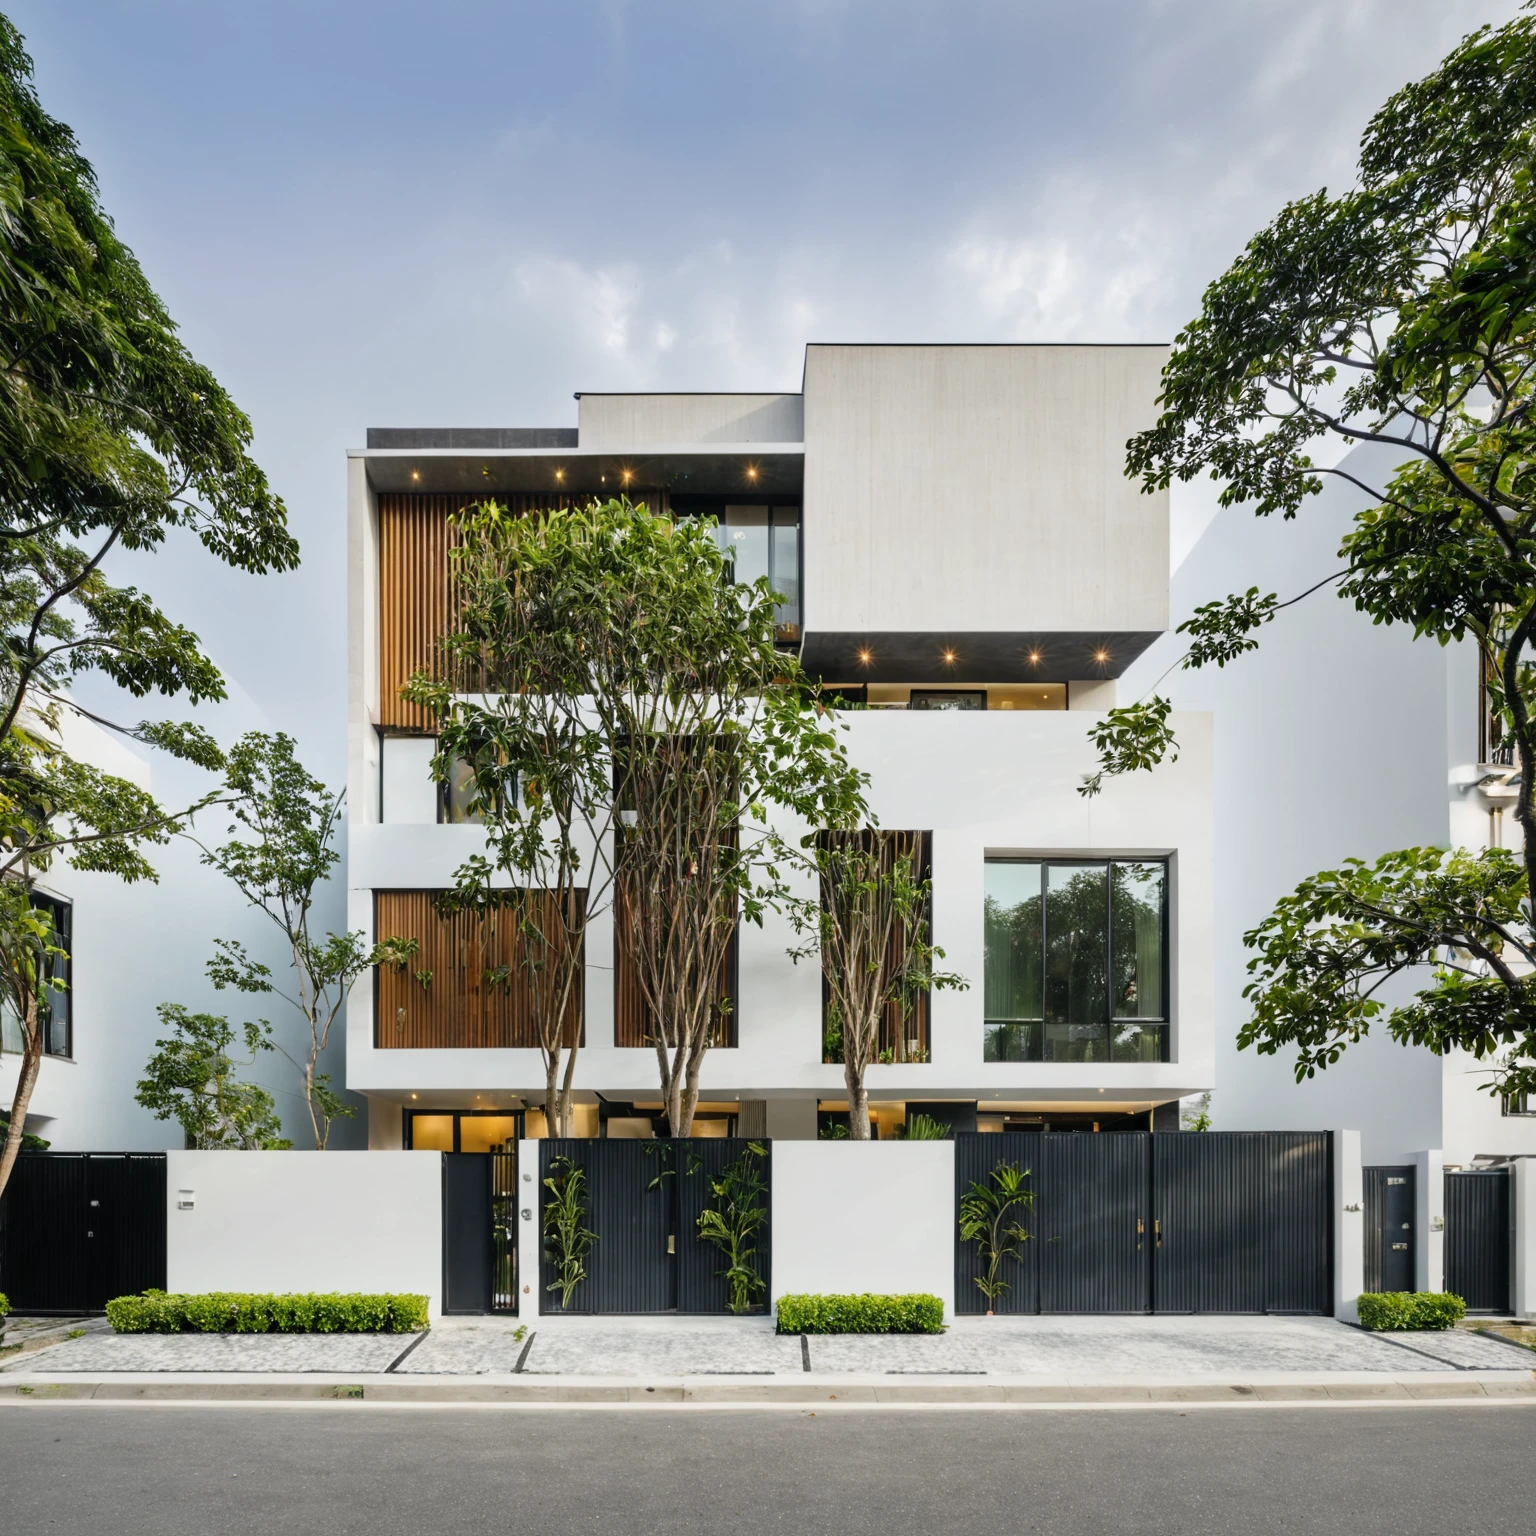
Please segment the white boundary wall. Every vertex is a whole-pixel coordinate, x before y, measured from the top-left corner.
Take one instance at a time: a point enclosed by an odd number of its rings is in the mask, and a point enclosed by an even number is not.
[[[167,1284],[172,1292],[238,1291],[288,1293],[315,1292],[383,1292],[427,1294],[432,1317],[440,1315],[442,1274],[442,1155],[428,1152],[329,1151],[307,1152],[170,1151],[167,1155]]]
[[[1513,1161],[1511,1172],[1512,1236],[1514,1249],[1512,1310],[1517,1319],[1536,1319],[1536,1157],[1521,1157]]]
[[[785,1294],[930,1293],[942,1298],[947,1318],[954,1315],[955,1192],[954,1142],[775,1141],[772,1154],[772,1301]]]

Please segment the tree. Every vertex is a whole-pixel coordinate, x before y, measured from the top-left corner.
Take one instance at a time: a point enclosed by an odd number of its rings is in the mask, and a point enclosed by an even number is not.
[[[1194,1098],[1190,1106],[1183,1111],[1181,1128],[1187,1132],[1206,1132],[1211,1130],[1213,1123],[1210,1108],[1212,1094],[1208,1091]]]
[[[1294,519],[1329,478],[1352,485],[1368,500],[1340,549],[1341,568],[1287,602],[1256,587],[1201,606],[1179,630],[1191,638],[1182,666],[1224,665],[1256,647],[1258,632],[1285,606],[1330,585],[1376,623],[1410,625],[1416,638],[1475,645],[1487,670],[1489,703],[1520,769],[1515,814],[1524,838],[1522,854],[1411,849],[1314,877],[1250,934],[1253,1017],[1240,1038],[1266,1053],[1297,1044],[1299,1077],[1330,1063],[1381,1014],[1380,983],[1403,971],[1421,978],[1415,999],[1387,1014],[1392,1035],[1443,1051],[1458,1047],[1498,1062],[1489,1088],[1502,1093],[1536,1090],[1536,955],[1530,902],[1536,863],[1536,431],[1536,199],[1530,181],[1536,134],[1536,20],[1525,16],[1467,37],[1430,76],[1397,92],[1370,121],[1362,141],[1357,184],[1337,198],[1323,191],[1289,205],[1206,292],[1201,313],[1179,336],[1163,375],[1160,418],[1128,445],[1128,468],[1151,491],[1207,474],[1222,482],[1221,504]],[[1114,710],[1093,732],[1101,763],[1082,791],[1096,794],[1110,775],[1156,764],[1176,750],[1161,695]],[[1381,444],[1381,475],[1355,454],[1334,465],[1315,461],[1310,444]]]
[[[282,1137],[282,1126],[271,1095],[258,1085],[237,1081],[239,1065],[251,1065],[262,1051],[271,1050],[270,1027],[247,1022],[242,1029],[248,1060],[238,1065],[229,1053],[236,1033],[225,1017],[193,1013],[178,1004],[161,1004],[158,1010],[161,1022],[172,1030],[171,1036],[158,1041],[137,1088],[136,1100],[161,1120],[175,1118],[183,1129],[189,1150],[274,1150],[291,1148],[291,1142]]]
[[[502,985],[520,982],[545,1068],[545,1115],[551,1136],[571,1135],[572,1086],[581,1033],[586,935],[594,919],[609,908],[613,884],[612,859],[601,854],[612,843],[616,812],[609,745],[573,705],[586,683],[584,665],[566,626],[585,572],[589,524],[580,516],[518,516],[492,501],[468,508],[453,521],[451,559],[456,605],[455,626],[442,640],[438,667],[413,677],[404,695],[434,712],[440,734],[433,772],[442,784],[466,772],[469,810],[485,827],[486,851],[461,865],[450,904],[479,914],[492,932],[503,921],[511,926],[513,963],[489,978]]]
[[[177,338],[173,322],[99,204],[94,176],[69,128],[43,111],[19,33],[0,16],[0,883],[7,887],[0,944],[16,966],[5,983],[19,1009],[23,1057],[0,1162],[0,1191],[12,1168],[42,1056],[36,977],[23,974],[54,941],[46,908],[19,897],[58,860],[132,881],[155,878],[144,847],[165,841],[190,812],[168,812],[143,790],[70,755],[61,733],[71,713],[213,770],[222,762],[214,741],[198,727],[175,721],[118,722],[86,711],[68,695],[72,678],[96,670],[135,699],[154,693],[198,702],[225,697],[224,683],[193,634],[164,614],[144,592],[108,581],[105,564],[114,550],[154,551],[173,529],[188,529],[224,564],[254,572],[294,568],[299,556],[281,503],[247,453],[251,423]]]
[[[930,881],[922,874],[920,834],[870,828],[824,831],[800,856],[816,877],[821,897],[789,905],[789,915],[798,932],[812,934],[811,942],[789,952],[794,959],[818,957],[824,982],[829,1045],[834,1043],[844,1065],[851,1139],[868,1140],[871,1135],[866,1071],[881,1056],[883,1036],[890,1036],[892,1059],[907,1059],[908,1025],[920,996],[932,988],[965,988],[963,977],[934,969],[933,962],[945,953],[929,942]],[[781,857],[795,860],[798,849],[783,847]]]
[[[547,880],[574,882],[598,860],[606,870],[594,880],[614,910],[615,944],[644,1001],[672,1135],[690,1135],[703,1060],[725,1019],[719,981],[735,931],[781,901],[768,808],[813,827],[856,821],[863,803],[861,784],[793,658],[774,649],[775,598],[765,579],[737,585],[709,521],[669,521],[623,499],[527,515],[521,528],[497,509],[460,527],[466,621],[436,678],[414,679],[406,696],[433,702],[440,720],[463,727],[451,749],[476,763],[476,796],[492,817],[488,866],[461,871],[459,886],[473,894],[495,872],[531,891]],[[488,643],[482,687],[504,689],[517,680],[541,697],[486,707],[452,701]],[[580,920],[573,900],[554,903],[568,925]],[[554,1035],[545,1035],[546,1080],[552,1080]],[[585,913],[598,909],[589,872]],[[514,812],[509,789],[522,784],[522,806]]]
[[[310,923],[315,896],[340,858],[333,845],[345,791],[333,792],[303,769],[288,735],[252,732],[241,738],[228,754],[226,788],[234,821],[229,832],[249,831],[250,841],[238,835],[216,849],[203,848],[203,862],[227,875],[242,893],[281,932],[294,975],[293,991],[285,992],[274,983],[271,968],[253,958],[239,941],[218,940],[207,971],[217,990],[230,987],[247,994],[272,994],[296,1009],[307,1027],[307,1039],[300,1057],[273,1043],[297,1068],[317,1150],[325,1150],[333,1121],[356,1112],[331,1086],[329,1075],[318,1070],[332,1029],[356,980],[368,968],[384,963],[403,964],[415,953],[415,944],[390,938],[370,946],[363,932],[312,934]]]

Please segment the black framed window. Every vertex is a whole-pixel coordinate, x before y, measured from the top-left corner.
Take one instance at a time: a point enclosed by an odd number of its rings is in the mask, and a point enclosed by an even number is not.
[[[723,502],[710,498],[675,494],[670,500],[674,515],[680,517],[708,516],[716,519],[718,543],[732,561],[736,581],[747,584],[766,576],[770,587],[783,598],[776,610],[776,641],[782,645],[798,644],[801,636],[801,508],[799,504]]]
[[[48,988],[39,1019],[44,1054],[67,1059],[73,1057],[72,926],[72,906],[70,902],[33,891],[31,898],[33,908],[48,913],[54,929],[54,943],[61,952],[51,957],[48,970]],[[7,1001],[0,1009],[0,1043],[5,1051],[20,1053],[23,1047],[21,1024],[12,1005]]]
[[[439,1109],[408,1109],[404,1111],[403,1144],[405,1150],[430,1150],[450,1152],[489,1152],[515,1149],[515,1144],[524,1134],[524,1112],[504,1109],[443,1110]]]
[[[1502,1114],[1507,1117],[1536,1116],[1536,1095],[1524,1092],[1503,1095],[1501,1100]]]
[[[1168,866],[1165,860],[997,859],[986,862],[984,922],[984,1060],[1056,1062],[1161,1061],[1168,1060]]]

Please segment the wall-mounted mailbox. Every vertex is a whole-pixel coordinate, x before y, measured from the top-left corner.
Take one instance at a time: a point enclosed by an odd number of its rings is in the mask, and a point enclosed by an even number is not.
[[[177,1190],[177,1210],[191,1210],[195,1208],[195,1191],[188,1189]]]

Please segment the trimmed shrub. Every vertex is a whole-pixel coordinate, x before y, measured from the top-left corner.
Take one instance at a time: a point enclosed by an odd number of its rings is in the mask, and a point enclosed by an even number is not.
[[[781,1334],[900,1333],[938,1333],[944,1331],[942,1299],[928,1294],[883,1295],[857,1294],[853,1295],[784,1295],[777,1302],[777,1332]]]
[[[420,1332],[428,1327],[427,1297],[413,1294],[304,1294],[214,1293],[175,1295],[149,1290],[142,1295],[117,1298],[107,1303],[107,1316],[114,1330],[120,1333],[213,1333]]]
[[[3,1292],[0,1292],[0,1322],[1,1324],[8,1315],[10,1310],[10,1306],[8,1298]]]
[[[1358,1297],[1358,1313],[1361,1326],[1371,1331],[1442,1330],[1451,1328],[1466,1315],[1465,1301],[1460,1297],[1449,1293],[1364,1293]]]

